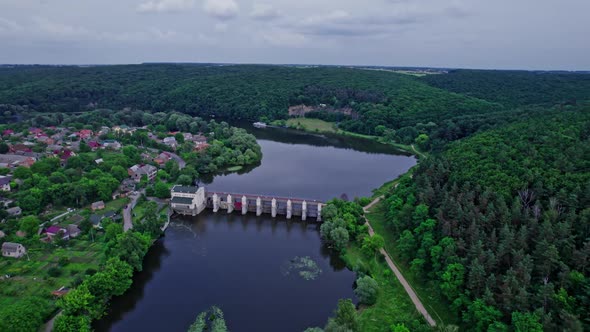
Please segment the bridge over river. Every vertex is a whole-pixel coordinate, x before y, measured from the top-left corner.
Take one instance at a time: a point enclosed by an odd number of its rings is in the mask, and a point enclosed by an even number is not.
[[[212,209],[215,213],[224,210],[228,213],[239,212],[243,214],[254,213],[258,216],[264,213],[269,214],[274,218],[278,215],[285,215],[288,220],[295,216],[300,217],[304,222],[309,217],[321,222],[321,210],[324,202],[312,199],[307,199],[291,197],[283,197],[242,193],[222,192],[208,192],[205,187],[181,186],[176,185],[171,190],[171,208],[174,212],[185,215],[196,215],[202,212],[206,208]]]

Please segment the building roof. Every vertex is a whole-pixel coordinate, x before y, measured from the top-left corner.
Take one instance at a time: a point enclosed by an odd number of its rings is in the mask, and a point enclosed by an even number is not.
[[[171,203],[180,204],[184,204],[188,205],[192,204],[193,199],[192,198],[184,197],[174,197],[171,199]]]
[[[89,218],[89,220],[92,224],[97,225],[99,224],[102,218],[100,216],[96,214],[92,214]]]
[[[182,193],[195,193],[198,191],[199,187],[193,186],[185,186],[175,185],[172,189],[173,192]]]
[[[78,226],[73,224],[69,224],[71,225],[67,225],[67,231],[71,234],[81,233],[80,232],[80,230]]]
[[[4,242],[2,245],[2,251],[11,252],[15,252],[18,250],[19,246],[23,246],[21,244],[17,243],[8,242]]]
[[[0,176],[0,185],[4,185],[9,184],[12,179],[12,177],[10,176]]]
[[[92,208],[102,207],[100,206],[104,207],[105,203],[104,205],[104,201],[99,201],[92,203],[92,206],[91,204]]]
[[[57,234],[65,231],[64,229],[58,226],[54,225],[52,225],[46,229],[46,233],[53,234]]]

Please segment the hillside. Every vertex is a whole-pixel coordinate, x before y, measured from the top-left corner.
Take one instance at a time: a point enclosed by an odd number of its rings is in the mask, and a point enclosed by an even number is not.
[[[541,104],[550,106],[563,103],[573,103],[577,101],[590,99],[590,74],[586,73],[551,72],[510,71],[488,70],[455,70],[443,75],[427,75],[419,79],[435,87],[477,98],[499,103],[509,108],[526,105],[537,105]]]
[[[203,117],[209,116],[236,117],[256,120],[264,116],[271,119],[286,118],[288,106],[303,103],[315,105],[323,103],[336,107],[350,106],[360,113],[363,121],[349,126],[351,130],[372,134],[376,125],[386,125],[393,128],[412,126],[419,122],[438,122],[460,115],[479,113],[498,109],[498,105],[431,87],[406,75],[383,72],[329,67],[303,68],[277,66],[159,65],[131,65],[126,66],[68,67],[30,67],[0,68],[0,103],[26,106],[39,112],[76,112],[94,108],[119,108],[128,107],[158,111],[174,110]]]
[[[399,236],[396,245],[400,255],[425,282],[435,284],[448,300],[450,309],[460,316],[462,325],[478,331],[504,330],[507,325],[520,326],[522,331],[539,331],[539,322],[547,330],[560,330],[567,326],[570,330],[587,330],[590,325],[590,279],[588,275],[590,264],[590,219],[590,107],[585,106],[552,109],[548,114],[487,131],[451,144],[446,151],[422,162],[412,178],[404,181],[396,192],[386,199],[390,231]]]

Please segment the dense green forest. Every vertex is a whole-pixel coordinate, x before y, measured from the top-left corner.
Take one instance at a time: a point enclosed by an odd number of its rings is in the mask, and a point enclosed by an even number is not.
[[[590,329],[590,144],[590,106],[554,109],[551,114],[522,121],[450,144],[446,151],[421,162],[412,179],[407,178],[387,199],[389,227],[399,238],[397,245],[400,254],[426,282],[435,283],[450,303],[450,308],[462,317],[463,327],[481,331],[503,331],[510,324],[527,327],[517,331],[562,330],[581,331]]]
[[[376,126],[385,125],[394,129],[413,126],[417,123],[440,122],[454,117],[500,110],[500,105],[434,88],[409,76],[384,72],[341,68],[303,68],[272,66],[239,66],[147,65],[128,66],[78,67],[32,67],[0,68],[0,103],[26,107],[29,111],[48,112],[76,112],[97,108],[107,108],[120,109],[126,107],[156,111],[176,111],[199,116],[235,117],[256,120],[262,117],[273,119],[286,118],[288,106],[300,104],[316,105],[324,103],[337,108],[349,106],[361,114],[361,118],[342,124],[349,130],[372,134]]]
[[[444,75],[427,75],[420,79],[435,87],[486,100],[500,103],[505,106],[511,108],[524,105],[541,104],[552,106],[559,103],[574,103],[578,100],[584,100],[590,98],[590,76],[586,73],[556,72],[504,71],[482,70],[454,70]]]

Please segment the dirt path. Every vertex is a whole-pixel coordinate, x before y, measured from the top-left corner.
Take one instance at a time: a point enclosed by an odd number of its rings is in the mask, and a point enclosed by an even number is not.
[[[395,275],[400,282],[412,301],[416,308],[424,317],[430,326],[432,327],[436,326],[436,322],[428,312],[409,283],[404,277],[391,258],[384,248],[380,248],[380,253],[384,256],[389,267]],[[363,208],[365,213],[369,212],[369,209],[379,202],[384,196],[380,196],[375,198],[372,202]],[[375,233],[367,218],[365,216],[366,224],[368,228],[370,236],[374,236]]]

